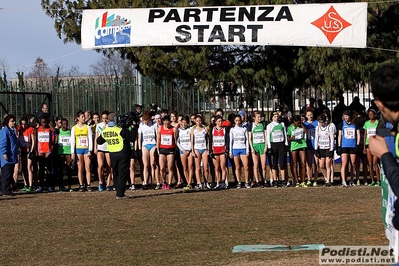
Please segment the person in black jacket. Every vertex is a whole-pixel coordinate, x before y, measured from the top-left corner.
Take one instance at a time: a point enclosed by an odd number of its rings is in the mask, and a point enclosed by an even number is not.
[[[130,142],[135,142],[137,135],[136,131],[132,130],[129,130],[129,128],[132,123],[127,119],[121,120],[119,124],[115,124],[115,113],[110,113],[108,116],[108,127],[105,128],[97,139],[97,144],[107,143],[107,148],[110,154],[114,180],[114,184],[116,189],[116,199],[124,199],[128,198],[125,194],[126,187],[126,183],[129,179],[130,173],[129,166],[130,168],[130,157],[131,153]]]
[[[383,136],[378,136],[378,131],[376,136],[370,137],[369,142],[369,148],[372,154],[380,159],[387,179],[393,191],[398,198],[399,196],[399,165],[398,161],[399,157],[399,88],[399,63],[392,63],[382,67],[372,74],[371,79],[371,87],[375,102],[384,118],[393,125],[391,133],[395,136],[395,141],[396,159],[390,152],[387,144]],[[392,221],[395,228],[399,230],[399,201],[397,200],[394,205],[395,209],[395,215]]]

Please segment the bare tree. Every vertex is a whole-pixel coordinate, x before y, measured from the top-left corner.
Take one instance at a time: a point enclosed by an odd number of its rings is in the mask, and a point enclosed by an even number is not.
[[[70,69],[67,72],[67,76],[72,77],[77,77],[82,76],[85,74],[81,72],[79,66],[77,65],[72,65]]]
[[[108,57],[104,57],[99,60],[95,63],[90,65],[91,70],[91,74],[97,76],[104,76],[108,78],[112,78],[115,77],[120,78],[122,77],[133,76],[134,69],[132,64],[129,60],[125,60],[117,55],[113,54]]]
[[[50,73],[52,77],[62,77],[67,75],[67,71],[65,71],[65,66],[60,63],[55,63],[51,68]]]
[[[32,67],[31,72],[28,73],[27,78],[35,79],[35,80],[39,86],[43,88],[47,79],[50,77],[51,70],[49,68],[47,64],[42,58],[38,57],[35,62],[34,66]]]
[[[4,58],[0,60],[0,71],[1,75],[0,80],[0,89],[6,89],[8,85],[7,76],[8,71],[9,69],[9,65],[6,59],[5,60]]]

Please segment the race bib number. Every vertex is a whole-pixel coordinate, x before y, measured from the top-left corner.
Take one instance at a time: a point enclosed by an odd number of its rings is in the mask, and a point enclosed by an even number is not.
[[[78,146],[81,147],[88,147],[88,137],[84,136],[79,136],[78,139]]]
[[[199,134],[195,134],[195,143],[194,148],[197,149],[204,149],[206,148],[206,144],[205,135],[201,133]]]
[[[50,136],[49,132],[38,132],[38,142],[47,143],[45,142],[50,142]]]
[[[304,137],[303,132],[304,132],[302,128],[298,128],[292,131],[293,137],[296,139],[294,140],[298,140],[303,139],[303,135]]]
[[[240,133],[235,133],[234,136],[234,144],[238,146],[241,146],[245,144],[245,137]]]
[[[275,131],[273,131],[272,134],[272,138],[273,142],[283,142],[284,140],[284,136],[283,131],[279,130]]]
[[[161,138],[161,143],[162,145],[166,145],[168,146],[172,145],[172,135],[162,135]]]
[[[264,134],[263,132],[256,132],[258,133],[253,133],[253,143],[256,144],[265,143],[265,139]]]
[[[320,148],[324,149],[328,149],[330,146],[330,140],[328,136],[320,136],[319,139],[319,144]]]
[[[181,134],[180,137],[180,143],[183,144],[189,144],[190,142],[190,135],[188,134]]]
[[[70,137],[68,136],[60,136],[59,143],[60,146],[70,146]]]
[[[20,146],[23,147],[28,147],[29,145],[29,137],[27,136],[20,136]]]
[[[347,139],[355,139],[355,128],[345,128],[344,131],[344,137]]]
[[[309,129],[308,128],[308,132],[307,139],[314,139],[315,137],[315,129],[313,128]]]
[[[376,128],[369,128],[371,129],[367,129],[367,135],[368,137],[373,136],[377,135],[376,134]]]
[[[155,143],[155,135],[153,130],[149,131],[147,131],[143,132],[143,138],[144,142],[149,143]]]
[[[213,139],[213,146],[216,147],[220,147],[225,146],[225,140],[224,136],[214,136]]]

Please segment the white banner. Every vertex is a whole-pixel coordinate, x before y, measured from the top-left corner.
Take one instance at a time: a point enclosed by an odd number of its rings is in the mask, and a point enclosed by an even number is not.
[[[132,46],[212,45],[268,45],[301,46],[346,47],[366,48],[367,26],[367,3],[361,3],[320,4],[253,6],[167,8],[117,9],[85,10],[83,12],[81,35],[83,49],[93,49]]]

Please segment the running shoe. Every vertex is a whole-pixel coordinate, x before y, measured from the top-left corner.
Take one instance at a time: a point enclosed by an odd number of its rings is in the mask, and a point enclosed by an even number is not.
[[[98,191],[101,192],[105,189],[103,189],[103,184],[101,183],[99,183],[98,187]]]
[[[112,187],[110,186],[106,186],[106,191],[112,191]]]
[[[156,183],[158,184],[156,185],[155,190],[157,190],[161,189],[161,184],[160,183]]]
[[[26,192],[32,192],[32,187],[30,186],[28,186],[26,190]]]
[[[306,185],[303,181],[301,184],[302,187],[307,188],[308,187],[307,184]]]
[[[237,185],[237,189],[240,189],[241,187],[241,185],[240,181]]]
[[[354,186],[354,184],[352,180],[350,181],[349,182],[349,186]]]
[[[135,189],[135,187],[133,183],[129,188],[129,190],[134,191]]]
[[[79,190],[79,192],[84,192],[85,190],[85,189],[84,185],[80,185]]]
[[[246,182],[245,184],[245,188],[251,188],[251,185],[250,184]]]
[[[209,184],[211,183],[205,183],[205,187],[208,189],[212,189],[211,185]]]
[[[213,188],[216,190],[221,188],[221,185],[218,183],[215,184],[217,185]]]
[[[192,189],[190,185],[186,185],[188,186],[183,187],[183,190],[188,191],[186,190],[191,190]]]
[[[263,186],[261,182],[256,182],[256,186],[259,188],[263,188]]]
[[[87,188],[86,188],[88,192],[92,192],[92,189],[90,185],[87,185]]]
[[[374,186],[381,186],[380,182],[376,182]]]
[[[347,184],[344,180],[342,183],[342,187],[347,187]]]
[[[325,186],[330,187],[331,185],[331,183],[327,181],[326,180]]]
[[[369,185],[367,181],[365,181],[364,185],[367,186]]]
[[[308,187],[312,185],[312,183],[309,179],[306,183],[306,187],[307,185]]]
[[[300,187],[300,183],[298,182],[295,187],[298,188]]]
[[[361,185],[360,180],[357,180],[357,181],[356,185],[359,186]]]
[[[28,187],[26,186],[24,186],[21,190],[21,192],[26,192]]]
[[[316,181],[313,182],[313,187],[317,187],[318,186]]]
[[[147,190],[148,189],[147,184],[143,184],[142,186],[142,190]]]
[[[168,184],[166,184],[165,190],[170,190],[171,188],[172,187]]]
[[[178,189],[183,187],[182,186],[181,182],[178,182],[174,187],[174,189]]]
[[[69,192],[73,192],[73,190],[71,186],[68,187]]]
[[[226,188],[230,187],[229,186],[229,183],[227,179],[225,182]]]
[[[42,187],[38,187],[36,190],[36,192],[41,193],[43,192],[43,188]]]
[[[162,188],[162,190],[166,190],[167,184],[165,183],[163,183]]]
[[[48,187],[47,191],[48,189],[48,192],[53,192],[56,190],[52,187]]]
[[[197,184],[195,187],[196,190],[202,190],[203,188],[202,184]]]
[[[375,186],[376,183],[373,181],[367,186]]]

